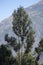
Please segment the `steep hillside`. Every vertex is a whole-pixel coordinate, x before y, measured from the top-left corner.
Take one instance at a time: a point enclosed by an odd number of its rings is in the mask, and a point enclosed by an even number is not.
[[[43,0],[40,1],[36,4],[32,6],[31,6],[28,8],[26,8],[26,11],[30,13],[29,14],[31,18],[35,25],[38,25],[35,27],[37,27],[42,37],[43,35]]]
[[[36,41],[33,46],[35,46],[33,47],[37,46],[38,43],[41,36],[43,36],[43,0],[42,0],[36,4],[31,6],[27,8],[26,9],[27,13],[28,12],[33,24],[33,27],[36,32],[36,38],[35,39]],[[0,44],[3,43],[4,43],[4,37],[6,33],[10,34],[14,36],[14,34],[16,38],[16,36],[13,32],[12,27],[12,23],[13,17],[12,16],[4,20],[0,23]]]
[[[27,13],[28,12],[33,24],[33,27],[36,33],[36,36],[35,41],[36,41],[33,46],[34,48],[32,50],[37,46],[38,46],[38,43],[41,37],[43,37],[43,0],[40,0],[38,3],[27,8],[26,9]]]

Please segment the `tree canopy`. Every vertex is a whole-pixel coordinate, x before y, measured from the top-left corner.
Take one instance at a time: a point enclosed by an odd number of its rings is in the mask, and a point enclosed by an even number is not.
[[[18,37],[18,43],[17,41],[14,36],[14,39],[13,37],[9,38],[7,34],[7,37],[5,34],[5,42],[6,40],[9,44],[10,42],[10,45],[15,49],[13,50],[18,51],[21,47],[22,49],[22,46],[26,44],[26,53],[29,52],[33,44],[34,40],[34,32],[32,28],[32,24],[30,23],[32,23],[30,18],[29,17],[27,13],[23,7],[21,7],[19,8],[13,12],[13,23],[12,21],[13,27],[12,28],[14,32]]]

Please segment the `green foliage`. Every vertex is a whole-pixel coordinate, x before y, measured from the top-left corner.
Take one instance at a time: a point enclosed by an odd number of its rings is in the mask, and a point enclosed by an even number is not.
[[[28,35],[26,40],[27,44],[26,51],[25,50],[26,53],[30,51],[31,48],[34,41],[34,35],[33,37],[34,32],[31,27],[30,30],[30,31]]]
[[[18,35],[20,37],[21,37],[22,42],[25,38],[26,36],[28,40],[29,42],[30,40],[30,44],[34,39],[33,36],[33,32],[32,28],[30,24],[31,24],[31,22],[30,18],[29,18],[27,13],[26,12],[23,7],[20,7],[20,9],[19,7],[17,11],[14,11],[13,16],[13,29],[14,33]],[[29,37],[31,36],[31,38],[28,38]],[[28,27],[28,31],[27,29]],[[31,45],[32,45],[32,44],[31,43]]]
[[[43,65],[43,63],[41,64],[42,65]]]
[[[43,48],[43,39],[42,37],[40,43],[39,47]]]
[[[13,57],[11,52],[9,48],[3,45],[1,45],[0,48],[0,65],[14,65],[15,59]]]
[[[23,53],[21,52],[20,54],[19,52],[17,56],[15,60],[15,57],[14,59],[10,50],[7,46],[3,45],[1,45],[0,48],[0,65],[37,65],[35,58],[33,57],[32,56],[30,53]]]
[[[16,10],[18,11],[14,11],[13,16],[13,30],[15,33],[16,34],[21,37],[23,37],[27,35],[25,34],[29,31],[26,31],[28,26],[29,26],[31,21],[32,20],[28,19],[28,16],[26,12],[23,7],[21,7]]]
[[[39,43],[39,47],[38,47],[35,49],[38,54],[42,52],[43,52],[43,37]]]
[[[22,55],[18,55],[16,59],[16,61],[17,65],[36,65],[35,59],[33,58],[31,54],[22,54],[24,55],[20,54]]]
[[[25,44],[26,43],[26,45],[27,47],[26,47],[26,53],[30,51],[31,48],[34,41],[34,31],[32,30],[31,24],[32,23],[27,13],[24,8],[22,7],[19,8],[13,12],[13,22],[12,23],[13,23],[13,30],[14,32],[18,36],[18,41],[20,42],[18,43],[14,36],[14,39],[13,39],[13,37],[9,37],[8,34],[5,35],[5,41],[7,41],[8,43],[10,43],[11,46],[14,48],[15,51],[18,51],[23,46],[23,44]],[[21,40],[19,40],[19,36],[21,38]],[[24,40],[25,40],[25,43],[24,43]],[[12,40],[14,40],[12,41]]]
[[[34,32],[32,29],[31,24],[32,23],[27,13],[23,7],[22,7],[18,8],[18,9],[14,11],[13,16],[13,30],[16,35],[21,38],[22,45],[23,44],[25,43],[23,42],[25,39],[26,38],[25,44],[26,43],[27,44],[27,48],[26,51],[27,49],[29,53],[29,49],[30,50],[32,45],[34,41],[34,34],[33,36]]]
[[[29,54],[28,54],[31,49],[32,46],[34,41],[34,32],[32,28],[32,23],[27,13],[23,7],[21,7],[19,8],[13,12],[13,20],[12,25],[13,23],[13,29],[14,33],[18,36],[18,43],[17,40],[15,37],[9,37],[7,33],[5,36],[5,41],[7,41],[9,45],[11,45],[13,47],[14,51],[19,52],[23,46],[24,45],[26,44],[26,47],[24,47],[25,49],[24,53],[22,54],[24,55],[21,54],[22,50],[19,55],[17,55],[15,63],[15,65],[36,65],[35,59]],[[20,38],[20,39],[19,40],[19,38]]]
[[[36,59],[37,63],[39,61],[41,52],[43,52],[43,39],[42,37],[39,43],[39,45],[36,49],[35,47],[35,51],[36,51],[38,55]],[[43,64],[42,63],[42,65],[43,65]]]

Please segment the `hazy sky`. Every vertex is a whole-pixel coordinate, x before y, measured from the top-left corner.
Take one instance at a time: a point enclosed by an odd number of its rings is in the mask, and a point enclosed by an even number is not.
[[[20,6],[22,6],[26,8],[27,7],[31,6],[31,5],[36,3],[40,0],[0,0],[0,21],[4,19],[5,18],[6,18],[11,15],[14,10],[15,9],[16,9]]]

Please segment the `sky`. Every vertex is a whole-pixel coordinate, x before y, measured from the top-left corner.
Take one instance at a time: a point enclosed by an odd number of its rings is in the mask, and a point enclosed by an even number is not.
[[[25,8],[30,6],[38,2],[40,0],[0,0],[0,21],[1,21],[6,18],[10,16],[11,14],[12,16],[13,11],[19,7],[22,6]]]

